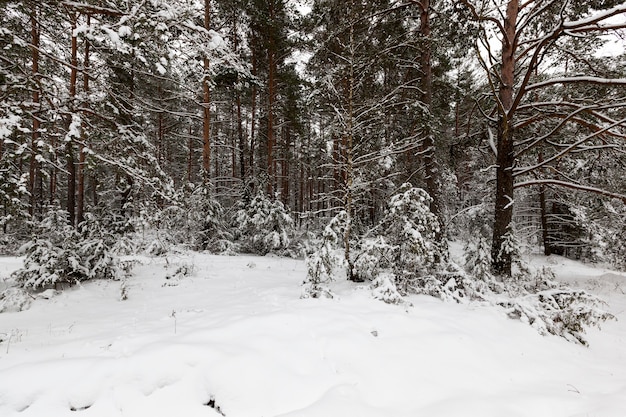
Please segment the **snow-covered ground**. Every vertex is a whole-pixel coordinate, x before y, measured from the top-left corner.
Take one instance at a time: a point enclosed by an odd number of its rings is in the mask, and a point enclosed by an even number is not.
[[[354,417],[438,416],[489,417],[555,417],[564,416],[625,417],[626,409],[626,275],[592,267],[556,257],[534,259],[535,264],[551,264],[559,278],[602,296],[618,319],[588,332],[589,349],[555,336],[544,337],[525,324],[508,319],[501,309],[487,306],[451,304],[421,295],[409,298],[413,307],[390,305],[372,299],[368,289],[339,281],[333,289],[339,296],[331,300],[300,299],[300,284],[305,274],[303,261],[266,257],[231,257],[189,253],[163,258],[142,258],[127,286],[128,300],[120,301],[120,282],[102,281],[75,287],[49,300],[36,300],[28,311],[0,313],[0,417],[121,416],[182,416],[275,417],[279,416]],[[17,258],[0,258],[0,281],[21,265]],[[182,265],[193,265],[193,275],[178,279],[164,277]]]

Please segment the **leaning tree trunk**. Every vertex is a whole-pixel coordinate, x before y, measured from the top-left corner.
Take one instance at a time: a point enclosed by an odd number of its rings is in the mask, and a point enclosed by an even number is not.
[[[504,35],[502,53],[502,66],[500,72],[499,105],[499,123],[497,133],[496,195],[494,224],[492,246],[493,272],[501,276],[511,276],[512,259],[510,253],[505,246],[506,236],[510,231],[513,214],[513,187],[514,183],[513,174],[514,157],[513,134],[513,125],[510,112],[513,102],[513,88],[515,72],[515,65],[516,39],[515,39],[519,0],[510,0],[507,7],[504,25]]]

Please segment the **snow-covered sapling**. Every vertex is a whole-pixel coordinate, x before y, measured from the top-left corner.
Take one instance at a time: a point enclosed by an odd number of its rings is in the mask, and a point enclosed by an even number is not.
[[[332,298],[332,293],[328,287],[329,283],[334,280],[335,269],[340,265],[341,259],[337,253],[338,246],[343,238],[343,233],[348,216],[345,211],[340,211],[323,230],[321,242],[316,250],[306,257],[305,261],[307,268],[307,275],[303,283],[302,298],[316,298],[325,297]]]
[[[12,274],[15,279],[23,288],[42,289],[94,279],[119,279],[121,275],[116,259],[109,251],[111,240],[108,235],[101,230],[95,221],[84,223],[80,233],[69,223],[66,212],[62,210],[50,210],[42,221],[35,225],[35,232],[32,239],[19,250],[25,255],[23,267]],[[89,228],[90,224],[98,227]]]
[[[293,235],[294,221],[283,204],[277,200],[271,200],[260,191],[250,202],[246,207],[239,210],[236,214],[234,221],[237,236],[241,244],[244,251],[264,255],[270,252],[279,252],[288,248],[290,241],[290,236]]]

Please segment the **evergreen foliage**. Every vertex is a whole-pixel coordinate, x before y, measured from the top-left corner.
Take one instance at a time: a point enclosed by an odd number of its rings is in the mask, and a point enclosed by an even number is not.
[[[271,200],[260,190],[245,207],[238,210],[234,218],[234,226],[237,234],[236,241],[241,245],[241,251],[264,255],[271,252],[279,252],[284,251],[289,247],[294,230],[294,221],[282,203],[277,200]]]
[[[596,323],[604,315],[577,305],[600,306],[588,296],[553,284],[535,285],[529,268],[521,262],[520,247],[541,244],[551,253],[626,269],[626,147],[625,55],[600,56],[603,42],[625,28],[609,27],[605,18],[624,14],[626,7],[617,0],[532,2],[478,1],[315,0],[305,17],[290,0],[25,1],[7,0],[0,9],[0,205],[0,254],[13,253],[24,241],[25,267],[15,275],[22,287],[41,289],[60,283],[119,277],[115,255],[145,251],[164,256],[177,245],[212,252],[299,255],[305,245],[293,236],[322,236],[311,244],[303,297],[331,296],[328,285],[342,264],[352,281],[371,281],[374,297],[396,304],[406,294],[421,293],[456,301],[481,300],[499,304],[547,332],[576,336],[578,323]],[[465,271],[449,261],[446,237],[467,241]]]
[[[317,249],[307,256],[305,260],[307,271],[307,275],[303,283],[302,298],[307,298],[334,297],[327,285],[333,280],[337,268],[346,260],[338,255],[338,249],[343,242],[348,216],[344,210],[335,215],[330,221],[323,231],[321,241],[317,247]]]
[[[396,285],[401,293],[407,294],[414,286],[417,279],[421,276],[427,275],[436,270],[445,259],[444,251],[436,241],[435,236],[439,229],[439,224],[436,218],[430,211],[428,205],[431,199],[424,190],[413,187],[409,184],[403,184],[398,193],[391,197],[388,208],[377,228],[378,236],[372,240],[365,239],[359,245],[361,249],[354,262],[356,274],[360,277],[375,280],[380,272],[386,269],[392,271]]]
[[[79,282],[95,279],[121,279],[121,274],[117,260],[110,251],[110,247],[113,242],[112,235],[97,222],[88,222],[83,229],[83,233],[79,233],[70,225],[65,211],[55,210],[50,210],[42,221],[35,225],[35,231],[32,239],[19,250],[25,255],[24,266],[13,274],[14,278],[21,287],[29,289],[41,289],[52,288],[59,285],[72,285]]]

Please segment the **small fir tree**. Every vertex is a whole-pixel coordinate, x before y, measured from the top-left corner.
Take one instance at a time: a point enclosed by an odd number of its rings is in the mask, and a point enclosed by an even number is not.
[[[98,227],[94,227],[99,223],[93,221],[84,223],[80,234],[70,223],[66,211],[51,209],[41,222],[35,225],[35,232],[32,239],[23,246],[20,251],[25,255],[24,267],[14,272],[13,276],[18,284],[25,288],[32,289],[43,289],[56,286],[60,284],[70,284],[93,279],[119,279],[121,275],[116,259],[111,254],[109,249],[112,242],[107,236],[108,234]]]
[[[289,246],[290,242],[290,238],[293,234],[294,228],[294,221],[282,203],[277,200],[271,201],[263,192],[259,192],[250,202],[246,207],[241,209],[236,213],[234,221],[236,235],[244,251],[264,255],[270,252],[278,252],[286,250]]]

